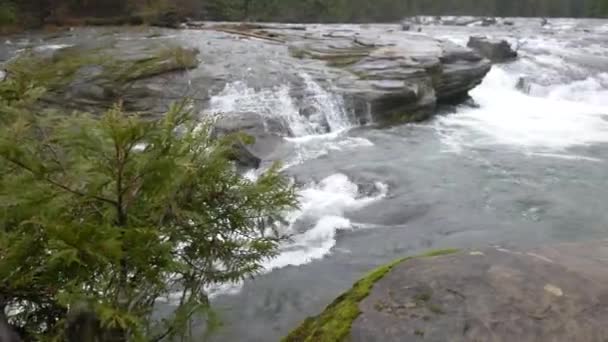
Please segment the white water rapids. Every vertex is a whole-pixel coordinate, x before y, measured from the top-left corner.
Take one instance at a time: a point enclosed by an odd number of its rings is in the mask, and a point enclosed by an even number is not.
[[[254,112],[270,118],[281,119],[295,136],[284,139],[294,145],[294,154],[284,161],[287,168],[327,154],[331,151],[370,147],[374,145],[369,140],[345,135],[352,126],[342,98],[327,91],[307,74],[300,74],[304,87],[302,103],[306,103],[310,112],[308,117],[302,115],[288,85],[282,85],[269,89],[254,89],[241,82],[229,83],[221,92],[212,97],[210,112],[228,115],[235,112]],[[368,196],[359,193],[359,186],[351,181],[348,176],[341,173],[336,173],[323,179],[303,186],[299,192],[300,208],[288,214],[287,218],[289,223],[284,232],[291,235],[292,239],[281,247],[280,255],[264,264],[266,271],[289,266],[298,266],[322,258],[329,253],[336,243],[336,235],[339,230],[351,230],[360,226],[344,217],[345,213],[359,209],[384,197],[388,191],[387,185],[380,182],[375,182],[375,193]],[[239,290],[241,284],[224,284],[209,289],[210,294],[233,293]]]
[[[557,40],[531,38],[518,41],[520,57],[516,62],[494,66],[481,85],[470,93],[476,106],[459,106],[454,112],[439,116],[433,120],[419,126],[432,128],[443,145],[442,152],[459,154],[481,148],[512,150],[525,156],[603,163],[602,159],[578,154],[573,148],[608,142],[608,66],[604,72],[591,72],[583,62],[560,55],[569,48]],[[293,153],[284,161],[286,169],[326,156],[335,151],[360,151],[365,148],[374,153],[374,143],[367,138],[348,135],[352,125],[341,97],[326,90],[306,74],[302,74],[303,98],[294,99],[289,84],[266,89],[255,89],[242,82],[231,83],[211,99],[212,110],[220,113],[241,112],[253,112],[283,120],[289,127],[294,136],[284,139],[294,146]],[[267,271],[286,267],[303,265],[326,257],[334,248],[338,231],[347,231],[367,226],[347,218],[349,212],[354,212],[384,199],[391,190],[383,179],[375,179],[372,193],[361,194],[359,187],[347,174],[337,172],[326,177],[304,185],[300,190],[301,208],[289,214],[289,226],[284,229],[293,236],[292,241],[283,245],[279,256],[265,264]],[[239,286],[223,286],[217,293],[237,291]],[[308,113],[304,117],[299,109],[303,102],[308,106]],[[590,46],[586,49],[600,49],[602,54],[608,54],[605,47]],[[453,41],[463,43],[463,36],[454,36]]]

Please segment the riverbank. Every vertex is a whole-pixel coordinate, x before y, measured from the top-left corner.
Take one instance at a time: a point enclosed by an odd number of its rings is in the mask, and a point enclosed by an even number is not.
[[[278,341],[308,317],[318,315],[328,304],[374,268],[405,256],[422,254],[431,249],[453,248],[480,251],[496,244],[513,251],[531,251],[539,246],[606,238],[607,213],[604,205],[608,200],[605,173],[608,151],[607,97],[608,21],[560,19],[540,28],[540,19],[515,18],[512,26],[475,27],[430,25],[422,27],[422,32],[403,32],[398,24],[344,25],[294,25],[295,30],[256,28],[276,37],[257,37],[217,30],[173,30],[145,27],[86,27],[58,33],[28,33],[5,39],[0,50],[3,60],[27,49],[50,55],[64,49],[95,45],[120,47],[117,55],[130,54],[146,46],[163,46],[167,42],[198,51],[196,67],[134,81],[133,94],[143,83],[154,94],[134,97],[142,106],[163,103],[184,95],[194,98],[203,113],[226,113],[229,123],[246,123],[250,129],[270,129],[259,151],[269,153],[259,164],[262,169],[275,160],[282,160],[283,171],[298,184],[302,208],[291,212],[282,232],[292,235],[292,241],[281,245],[279,256],[265,263],[263,272],[254,279],[235,284],[222,284],[206,289],[224,325],[211,340],[219,341]],[[437,46],[439,40],[465,47],[470,36],[481,34],[509,41],[518,51],[518,59],[493,66],[480,85],[469,92],[470,99],[458,105],[440,104],[427,121],[393,125],[380,129],[354,113],[365,107],[349,101],[349,93],[341,92],[350,82],[338,82],[343,77],[353,77],[348,69],[329,65],[325,60],[295,53],[285,41],[308,43],[324,38],[327,44],[361,36],[364,43],[377,36],[406,41],[421,39],[421,46]],[[82,91],[90,99],[102,94],[93,82],[75,82],[70,89]],[[172,302],[159,303],[159,312],[172,312]],[[386,53],[390,47],[372,47]],[[95,75],[96,68],[88,68],[89,75]],[[145,49],[134,57],[146,57]],[[246,117],[264,120],[245,122]],[[290,40],[292,35],[307,37]]]
[[[352,289],[339,297],[318,316],[309,318],[285,338],[283,342],[396,341],[535,341],[542,340],[591,342],[605,340],[608,336],[608,328],[603,323],[608,317],[608,292],[605,286],[608,281],[608,240],[591,242],[562,244],[525,251],[516,251],[498,247],[481,250],[431,252],[422,257],[407,258],[381,267],[356,283]]]

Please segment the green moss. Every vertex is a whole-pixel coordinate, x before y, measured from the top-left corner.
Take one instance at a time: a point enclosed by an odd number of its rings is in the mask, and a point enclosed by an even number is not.
[[[414,296],[414,300],[417,301],[428,302],[431,298],[431,293],[421,293]]]
[[[367,55],[347,55],[343,56],[337,56],[330,58],[325,58],[326,62],[327,60],[327,65],[333,67],[345,67],[354,64],[358,62]]]
[[[403,258],[395,261],[376,269],[360,280],[348,291],[340,296],[323,311],[320,315],[306,319],[302,324],[281,341],[284,342],[337,342],[345,340],[349,333],[353,322],[360,315],[359,303],[368,296],[375,283],[384,277],[395,266],[407,260],[418,257],[431,257],[455,253],[459,250],[451,249],[433,251],[419,256]]]
[[[436,304],[432,304],[432,303],[428,305],[428,309],[433,313],[439,315],[444,313],[443,309],[438,305]]]
[[[57,51],[50,56],[45,56],[31,52],[27,52],[7,65],[9,75],[26,83],[32,83],[44,88],[51,92],[58,90],[68,85],[74,80],[75,76],[83,67],[92,66],[101,67],[101,74],[90,76],[94,79],[86,81],[104,80],[101,82],[114,90],[119,89],[126,82],[149,77],[172,71],[189,69],[198,66],[197,51],[178,47],[164,47],[157,50],[151,50],[149,57],[127,60],[116,58],[102,48],[85,50],[77,48],[67,48]]]
[[[37,55],[32,52],[27,52],[7,65],[7,70],[10,76],[25,82],[32,83],[50,90],[57,89],[70,83],[78,70],[84,66],[89,65],[98,65],[104,63],[104,58],[93,53],[89,53],[83,54],[73,49],[67,48],[57,52],[51,57],[45,57]]]
[[[328,66],[335,67],[346,67],[356,63],[368,56],[373,49],[369,48],[364,48],[353,50],[348,50],[344,49],[338,52],[332,53],[327,53],[295,47],[289,47],[289,51],[292,57],[300,59],[308,58],[321,60],[326,62]]]
[[[149,57],[132,61],[115,61],[111,63],[106,63],[106,68],[112,80],[125,82],[154,76],[168,72],[195,68],[198,64],[196,51],[179,47],[164,48],[156,52]]]

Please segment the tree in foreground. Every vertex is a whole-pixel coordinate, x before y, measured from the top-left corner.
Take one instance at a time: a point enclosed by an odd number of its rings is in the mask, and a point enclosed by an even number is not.
[[[0,171],[2,175],[0,183],[0,323],[7,322],[27,340],[64,340],[72,334],[89,335],[92,341],[150,341],[188,336],[190,320],[200,314],[204,317],[210,305],[204,289],[211,284],[241,280],[261,270],[261,262],[276,255],[278,244],[285,238],[275,229],[285,212],[296,205],[297,199],[293,188],[274,166],[254,181],[243,178],[230,161],[234,137],[212,138],[212,125],[196,121],[186,102],[175,105],[162,119],[152,121],[125,114],[118,105],[99,118],[80,113],[68,116],[32,114],[30,100],[42,92],[26,84],[8,84],[5,80],[0,86]],[[170,318],[152,318],[158,299],[172,298],[176,309]]]

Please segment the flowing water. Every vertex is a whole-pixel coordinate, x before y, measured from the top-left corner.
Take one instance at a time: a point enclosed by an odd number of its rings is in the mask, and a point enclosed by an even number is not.
[[[215,334],[215,341],[277,341],[306,317],[318,313],[352,283],[374,267],[392,260],[436,248],[482,248],[489,245],[523,248],[563,241],[608,238],[608,29],[608,20],[551,20],[550,26],[541,29],[538,19],[517,19],[514,27],[423,27],[423,33],[465,44],[473,33],[505,38],[519,48],[520,57],[515,62],[494,66],[482,84],[471,92],[472,102],[457,107],[441,108],[440,114],[428,122],[378,129],[357,126],[340,95],[335,94],[323,73],[332,72],[315,61],[289,59],[285,47],[255,40],[244,40],[211,31],[173,33],[176,37],[200,48],[203,64],[191,74],[193,84],[209,85],[209,112],[255,112],[283,122],[293,136],[285,139],[284,171],[300,185],[301,208],[289,213],[285,229],[294,239],[282,245],[279,257],[266,261],[266,273],[240,284],[225,284],[208,289],[225,327]],[[37,43],[40,49],[69,45],[91,37],[77,34],[47,43]],[[397,25],[366,25],[365,29],[384,31],[397,29]],[[334,31],[361,29],[356,25],[335,25]],[[5,44],[4,48],[29,44],[26,39]],[[6,58],[14,52],[0,51],[0,57]]]
[[[215,95],[211,101],[217,110],[248,110],[281,117],[288,122],[295,137],[287,139],[291,148],[285,159],[285,171],[302,185],[300,210],[290,213],[288,228],[295,238],[283,246],[279,257],[266,263],[267,273],[253,280],[214,292],[214,299],[226,326],[215,338],[219,341],[276,341],[306,317],[320,312],[335,297],[373,267],[391,260],[432,248],[502,246],[525,248],[548,243],[608,237],[608,176],[608,21],[554,20],[551,27],[541,31],[535,22],[520,21],[530,29],[515,31],[484,29],[484,33],[507,39],[519,48],[520,58],[512,63],[494,66],[482,84],[470,93],[475,104],[442,109],[442,114],[425,123],[404,125],[382,130],[355,127],[340,97],[332,94],[305,74],[299,74],[306,88],[304,100],[293,99],[287,83],[255,91],[236,81]],[[462,44],[479,28],[424,27],[431,34]],[[310,115],[306,118],[298,114],[300,103],[308,103]]]

